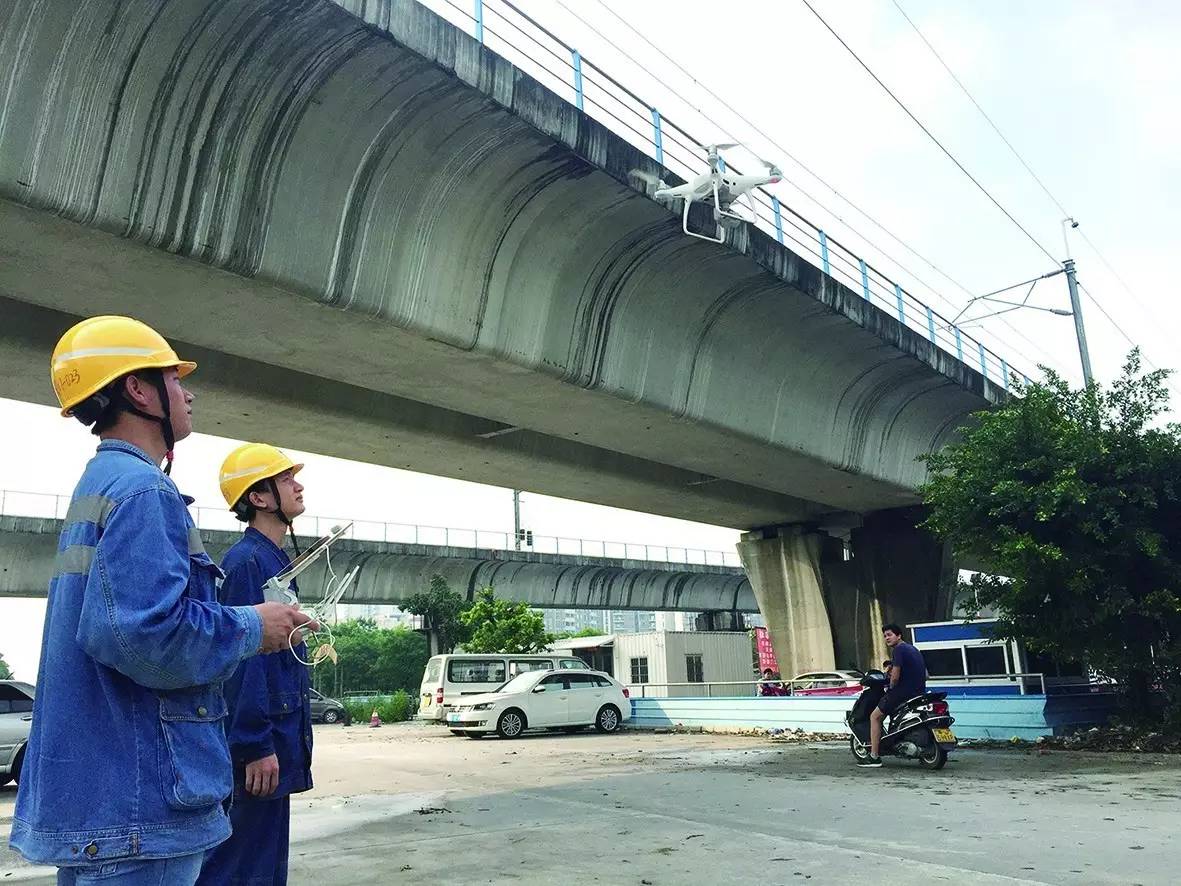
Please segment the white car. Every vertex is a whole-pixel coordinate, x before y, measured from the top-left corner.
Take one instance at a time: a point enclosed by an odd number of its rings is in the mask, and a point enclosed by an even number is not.
[[[466,696],[447,713],[447,726],[474,739],[493,732],[504,738],[516,738],[529,729],[562,729],[573,732],[592,725],[604,733],[614,732],[632,716],[628,689],[605,673],[587,670],[552,671],[542,670],[521,673],[491,693]]]

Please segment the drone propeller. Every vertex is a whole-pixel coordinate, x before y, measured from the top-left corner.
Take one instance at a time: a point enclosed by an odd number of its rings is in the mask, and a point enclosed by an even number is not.
[[[637,169],[632,169],[629,174],[633,177],[658,190],[665,189],[669,186],[658,176],[645,170]]]

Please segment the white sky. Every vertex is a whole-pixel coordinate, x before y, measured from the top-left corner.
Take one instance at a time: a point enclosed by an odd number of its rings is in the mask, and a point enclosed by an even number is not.
[[[569,5],[604,36],[595,35],[556,0],[519,0],[517,4],[695,136],[705,141],[738,139],[782,166],[789,181],[774,190],[780,198],[947,316],[954,316],[970,297],[1053,270],[1054,265],[988,202],[893,103],[798,0],[734,0],[727,4],[665,0],[580,0]],[[1127,285],[1118,281],[1083,240],[1070,242],[1082,282],[1157,367],[1176,367],[1177,303],[1166,270],[1178,247],[1175,207],[1181,204],[1181,71],[1181,6],[1164,0],[1119,4],[1098,0],[898,1]],[[890,0],[812,0],[819,12],[1006,208],[1057,258],[1064,257],[1059,211],[1003,144],[926,48]],[[512,528],[511,491],[292,451],[305,461],[309,514],[501,530]],[[68,494],[94,444],[89,434],[47,409],[0,399],[0,488]],[[737,532],[527,494],[523,498],[523,524],[540,534],[642,541],[732,551]],[[984,342],[1030,375],[1040,361],[1080,379],[1071,319],[1025,311],[983,323]],[[864,219],[608,14],[607,8],[623,12],[634,27],[821,177],[964,287],[952,284]],[[43,610],[41,601],[0,600],[0,651],[19,676],[33,678]],[[175,478],[203,506],[220,507],[215,472],[234,441],[196,435],[180,447]],[[1091,302],[1083,304],[1095,373],[1102,381],[1116,373],[1129,346]],[[487,0],[487,43],[502,50],[492,29],[541,56],[536,47],[496,16],[499,0]],[[1032,303],[1068,308],[1065,281],[1061,276],[1037,285]],[[426,4],[454,21],[464,18],[445,0]]]

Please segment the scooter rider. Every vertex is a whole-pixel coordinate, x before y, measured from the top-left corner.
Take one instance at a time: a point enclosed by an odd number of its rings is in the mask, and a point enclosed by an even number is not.
[[[84,320],[62,335],[51,360],[52,381],[63,413],[91,426],[102,442],[80,478],[66,514],[50,584],[33,719],[10,836],[11,845],[30,861],[59,867],[58,883],[161,884],[187,886],[195,881],[204,852],[230,835],[230,821],[223,803],[233,786],[223,722],[226,711],[220,686],[245,658],[286,647],[299,624],[318,625],[295,608],[278,603],[236,607],[219,606],[214,592],[221,573],[206,554],[184,499],[168,474],[174,444],[190,435],[192,396],[180,382],[197,367],[181,358],[157,332],[130,317],[104,316]]]
[[[235,801],[230,813],[233,830],[231,837],[207,855],[197,886],[250,886],[258,883],[279,886],[287,883],[291,794],[311,790],[312,731],[308,668],[300,662],[306,659],[306,645],[300,643],[293,654],[285,651],[246,660],[224,687],[229,709],[227,731],[234,768]],[[241,540],[228,550],[221,564],[226,574],[220,597],[227,605],[247,605],[262,602],[266,580],[284,571],[292,562],[282,546],[288,532],[298,555],[292,521],[304,512],[303,487],[295,477],[302,468],[277,448],[266,444],[247,443],[230,452],[220,470],[220,487],[226,502],[239,520],[248,524]]]
[[[926,666],[919,651],[902,639],[902,627],[893,623],[883,626],[883,637],[892,654],[891,665],[887,671],[890,682],[889,688],[870,716],[870,754],[859,762],[860,767],[881,768],[880,747],[884,719],[903,702],[926,692]]]

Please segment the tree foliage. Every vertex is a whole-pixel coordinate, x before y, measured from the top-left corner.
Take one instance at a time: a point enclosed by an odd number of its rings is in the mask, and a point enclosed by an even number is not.
[[[1097,384],[1075,390],[1051,370],[996,410],[980,413],[959,441],[926,459],[933,476],[921,491],[931,513],[925,525],[986,573],[971,583],[978,604],[998,610],[1000,635],[1026,641],[1030,648],[1064,661],[1077,660],[1119,681],[1142,702],[1153,675],[1171,688],[1181,667],[1181,428],[1159,422],[1169,405],[1165,371],[1143,373],[1139,354],[1133,350],[1119,378],[1107,390]]]
[[[5,661],[2,654],[0,654],[0,679],[12,679],[12,673],[9,667]]]
[[[492,587],[486,587],[479,592],[474,603],[461,617],[471,630],[471,635],[464,645],[465,651],[473,653],[499,653],[524,654],[541,652],[553,641],[553,637],[546,632],[543,617],[530,609],[526,603],[496,599]]]
[[[339,658],[336,664],[327,659],[317,666],[312,674],[315,688],[328,695],[368,691],[380,693],[394,693],[401,689],[416,697],[428,656],[426,639],[419,633],[404,627],[381,629],[370,619],[344,621],[333,627],[334,647]]]
[[[468,605],[461,595],[451,590],[442,576],[435,574],[431,579],[428,591],[412,595],[402,603],[401,609],[423,617],[423,631],[434,632],[438,639],[438,653],[450,653],[459,645],[464,644],[470,634],[470,627],[461,617]]]
[[[576,632],[563,631],[553,635],[553,640],[599,636],[603,635],[603,630],[592,627],[585,627]]]

